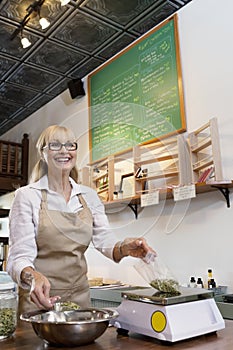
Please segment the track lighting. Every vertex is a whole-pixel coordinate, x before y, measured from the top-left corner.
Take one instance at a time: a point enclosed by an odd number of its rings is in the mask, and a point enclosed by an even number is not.
[[[27,12],[25,16],[21,22],[20,21],[19,27],[15,30],[11,36],[10,40],[12,40],[16,37],[21,33],[21,43],[24,49],[31,45],[31,43],[28,38],[24,37],[22,37],[22,32],[27,23],[32,19],[38,16],[39,18],[39,22],[43,31],[45,29],[50,26],[50,22],[45,18],[40,16],[41,9],[46,0],[35,0],[34,2],[27,7],[26,12]],[[71,0],[60,0],[61,7],[67,5],[70,1]]]
[[[19,27],[15,30],[11,36],[10,40],[12,40],[16,37],[21,33],[22,34],[22,32],[24,28],[30,20],[36,18],[38,15],[40,25],[43,30],[47,28],[50,24],[50,22],[45,18],[40,16],[41,9],[43,4],[44,4],[45,0],[36,0],[26,8],[26,15],[20,23]],[[24,49],[31,45],[29,39],[25,38],[22,37],[22,35],[21,36],[21,43]]]

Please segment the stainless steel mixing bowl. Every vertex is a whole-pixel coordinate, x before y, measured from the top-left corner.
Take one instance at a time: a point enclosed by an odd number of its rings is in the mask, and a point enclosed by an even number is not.
[[[69,311],[53,311],[39,310],[22,314],[20,317],[21,320],[31,323],[36,334],[47,343],[56,345],[69,346],[77,346],[86,344],[92,342],[103,334],[107,328],[111,319],[116,318],[118,315],[117,311],[108,309],[87,308],[85,309],[81,309]]]

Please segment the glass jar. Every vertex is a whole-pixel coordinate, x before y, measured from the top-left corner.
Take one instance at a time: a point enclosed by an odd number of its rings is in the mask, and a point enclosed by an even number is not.
[[[0,275],[0,340],[7,338],[13,335],[16,329],[17,323],[17,304],[18,300],[17,295],[15,283],[11,279],[9,275],[5,272],[1,272]]]

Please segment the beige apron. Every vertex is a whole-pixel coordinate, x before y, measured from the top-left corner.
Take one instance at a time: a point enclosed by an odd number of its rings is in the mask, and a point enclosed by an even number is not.
[[[45,275],[50,282],[51,286],[50,296],[60,295],[63,301],[73,301],[84,307],[90,306],[90,298],[89,287],[87,277],[87,266],[84,254],[91,241],[92,233],[92,214],[82,196],[79,193],[78,197],[83,207],[83,209],[76,213],[69,213],[52,210],[48,210],[47,205],[47,192],[42,189],[42,197],[41,206],[39,214],[39,221],[37,239],[36,237],[38,253],[34,263],[35,269]],[[29,291],[19,288],[19,314],[29,311],[37,309],[36,305],[30,301]]]

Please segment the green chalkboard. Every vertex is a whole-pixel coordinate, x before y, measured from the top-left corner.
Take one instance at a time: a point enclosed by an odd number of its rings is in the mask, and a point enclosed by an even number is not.
[[[112,59],[88,76],[89,116],[89,134],[91,162],[97,161],[110,155],[123,152],[138,144],[145,144],[167,136],[185,131],[186,127],[184,112],[182,81],[180,64],[177,25],[177,17],[174,16],[149,32]]]

